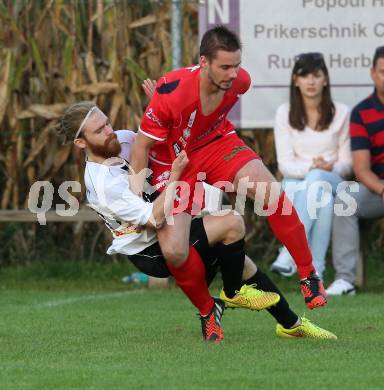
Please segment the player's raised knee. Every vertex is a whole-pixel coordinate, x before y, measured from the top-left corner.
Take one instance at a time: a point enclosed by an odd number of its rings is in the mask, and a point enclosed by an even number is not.
[[[162,245],[161,249],[164,257],[166,260],[166,262],[170,263],[175,266],[179,266],[180,265],[187,259],[189,253],[188,246],[187,248],[183,248],[182,246],[171,243],[166,243],[168,244]]]
[[[223,222],[227,228],[227,232],[225,240],[227,242],[233,242],[241,240],[245,235],[245,226],[243,218],[241,216],[231,213],[223,217],[226,219]]]

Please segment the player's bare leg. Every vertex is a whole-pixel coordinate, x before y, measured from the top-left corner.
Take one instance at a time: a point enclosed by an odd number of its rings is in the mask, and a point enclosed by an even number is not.
[[[243,220],[240,216],[235,216],[234,212],[229,212],[223,211],[222,215],[218,215],[219,213],[215,213],[215,216],[211,215],[206,215],[203,219],[204,227],[207,235],[208,241],[210,245],[214,245],[220,242],[225,245],[238,241],[244,238],[245,232],[245,228]]]
[[[268,206],[268,204],[273,204],[277,202],[281,192],[271,191],[271,183],[278,183],[276,179],[262,161],[258,159],[254,159],[245,164],[237,173],[235,177],[234,182],[236,192],[240,184],[239,181],[243,178],[248,178],[249,182],[255,184],[248,187],[247,190],[247,196],[253,200],[261,204],[261,205]],[[257,191],[257,185],[260,183],[265,183],[265,191]]]
[[[308,245],[304,227],[299,218],[296,211],[284,192],[278,191],[277,181],[261,160],[255,159],[245,164],[237,173],[234,180],[235,191],[239,191],[243,178],[247,178],[251,185],[247,186],[247,196],[266,208],[269,207],[274,211],[271,215],[267,216],[268,221],[276,237],[285,245],[295,261],[297,265],[299,274],[301,278],[301,289],[308,307],[312,309],[326,304],[325,291],[322,283],[315,273],[312,261],[312,255]],[[262,185],[262,191],[259,190]]]
[[[245,255],[245,259],[244,264],[243,273],[242,275],[243,281],[250,279],[258,270],[258,269],[255,263],[250,259],[248,255]]]
[[[157,233],[160,246],[163,254],[168,263],[170,263],[176,267],[181,266],[187,258],[189,253],[189,242],[191,219],[192,219],[190,215],[186,213],[181,213],[173,216],[173,224],[165,224]]]

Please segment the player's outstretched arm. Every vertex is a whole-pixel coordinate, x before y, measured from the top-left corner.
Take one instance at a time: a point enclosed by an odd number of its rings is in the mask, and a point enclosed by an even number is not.
[[[189,161],[186,152],[182,151],[174,161],[172,167],[170,178],[166,188],[158,197],[154,202],[152,214],[153,216],[146,225],[157,229],[161,228],[165,221],[167,210],[171,210],[173,205],[174,198],[173,194],[167,194],[167,189],[173,191],[172,184],[179,180],[184,168],[188,165]]]
[[[133,192],[137,194],[141,194],[143,190],[144,182],[145,178],[143,178],[143,175],[138,175],[143,169],[148,167],[148,157],[149,151],[152,146],[156,141],[153,139],[146,136],[139,132],[138,133],[132,148],[131,160],[130,164],[132,169],[135,174],[131,177],[130,182],[131,188]]]

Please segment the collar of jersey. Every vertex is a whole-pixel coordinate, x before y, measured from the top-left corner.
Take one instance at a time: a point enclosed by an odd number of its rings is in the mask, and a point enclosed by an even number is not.
[[[122,169],[128,171],[130,171],[130,167],[128,162],[124,159],[122,157],[118,156],[121,160],[121,162],[120,164],[108,165],[103,163],[99,163],[91,160],[90,161],[87,155],[86,157],[86,163],[90,163],[97,164],[103,166],[107,168],[117,168]]]

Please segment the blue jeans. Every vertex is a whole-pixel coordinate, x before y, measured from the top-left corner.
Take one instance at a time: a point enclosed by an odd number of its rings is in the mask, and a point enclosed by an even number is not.
[[[312,253],[314,266],[320,278],[322,278],[325,267],[325,259],[330,240],[332,227],[334,202],[337,187],[343,180],[339,175],[320,169],[313,169],[306,175],[304,179],[284,179],[282,185],[287,195],[292,202],[305,229],[308,240]],[[282,251],[289,255],[288,250],[284,247]]]

